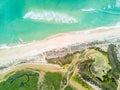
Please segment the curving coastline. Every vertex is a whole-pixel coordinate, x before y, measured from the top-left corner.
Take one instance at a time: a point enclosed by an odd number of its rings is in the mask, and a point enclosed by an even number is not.
[[[105,40],[109,41],[105,43],[104,44],[104,45],[108,43],[115,43],[115,40],[118,39],[119,39],[120,33],[120,27],[112,27],[108,28],[104,27],[105,28],[99,28],[90,30],[82,31],[72,32],[68,33],[64,33],[56,35],[40,41],[33,42],[29,44],[24,45],[20,47],[15,47],[7,49],[1,49],[0,52],[0,65],[1,71],[5,66],[5,68],[8,67],[16,65],[22,63],[31,63],[29,62],[36,63],[47,63],[46,58],[48,58],[60,56],[66,55],[67,53],[71,53],[76,51],[81,50],[84,48],[87,48],[88,46],[87,44],[91,45],[89,44],[92,42],[94,42],[98,40],[102,42],[102,41],[105,42]]]

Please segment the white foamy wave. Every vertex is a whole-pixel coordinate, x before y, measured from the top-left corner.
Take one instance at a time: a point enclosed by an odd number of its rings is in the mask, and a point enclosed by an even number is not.
[[[89,8],[87,9],[81,9],[81,10],[86,12],[95,11],[95,9],[93,8]]]
[[[120,7],[120,0],[116,0],[116,7]]]
[[[84,30],[84,34],[90,34],[92,32],[89,30],[85,31]]]
[[[116,25],[116,26],[120,26],[120,22],[119,21]]]
[[[63,23],[76,23],[79,21],[77,19],[67,14],[63,13],[56,12],[50,11],[41,11],[37,12],[31,11],[27,13],[26,13],[23,18],[25,19],[30,18],[28,19],[38,20],[51,22],[52,20],[52,22]]]
[[[3,45],[0,45],[0,49],[6,49],[11,48],[7,45],[5,44],[1,44]]]

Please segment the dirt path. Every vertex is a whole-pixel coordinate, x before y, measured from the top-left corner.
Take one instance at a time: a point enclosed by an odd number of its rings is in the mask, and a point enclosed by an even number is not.
[[[4,77],[8,74],[12,72],[20,71],[21,70],[27,70],[25,69],[29,70],[32,70],[40,72],[49,72],[47,71],[52,72],[66,72],[66,69],[64,69],[58,65],[53,64],[49,64],[45,63],[47,64],[33,63],[29,63],[27,64],[23,64],[16,66],[12,67],[5,71],[0,73],[0,81],[3,80],[1,81],[5,80]],[[14,73],[12,73],[12,74],[13,74]]]
[[[71,78],[72,73],[73,73],[76,66],[75,66],[77,62],[79,59],[80,54],[76,54],[73,59],[72,62],[69,67],[66,73],[65,72],[66,84],[64,85],[62,81],[61,83],[62,85],[60,86],[64,86],[59,90],[64,90],[69,84],[69,82]]]

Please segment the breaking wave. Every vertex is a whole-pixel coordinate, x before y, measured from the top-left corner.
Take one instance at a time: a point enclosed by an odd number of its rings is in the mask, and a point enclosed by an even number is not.
[[[93,8],[90,8],[86,9],[81,9],[81,11],[90,12],[91,11],[95,11],[95,9]]]
[[[115,26],[120,26],[120,22],[119,22],[115,24],[117,25]]]
[[[7,49],[11,47],[6,44],[2,44],[1,46],[0,44],[0,49]]]
[[[29,19],[27,18],[35,20],[46,21],[50,22],[53,21],[51,22],[62,23],[76,23],[79,21],[77,19],[67,14],[63,13],[56,12],[52,11],[41,11],[37,12],[33,11],[29,11],[31,12],[26,13],[23,18],[25,19]]]

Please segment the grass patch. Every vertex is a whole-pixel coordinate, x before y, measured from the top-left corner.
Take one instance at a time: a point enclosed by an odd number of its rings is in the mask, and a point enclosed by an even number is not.
[[[80,84],[85,88],[89,90],[92,90],[91,87],[79,78],[78,75],[75,75],[71,78],[73,78],[73,80]]]
[[[10,76],[7,80],[0,83],[0,90],[37,90],[37,86],[39,74],[31,71],[25,71],[21,70],[23,71],[19,71],[14,74],[15,75]]]
[[[60,86],[62,78],[62,74],[57,72],[52,73],[54,72],[47,72],[44,78],[45,78],[42,85],[40,86],[40,90],[59,90],[60,88]]]
[[[68,85],[64,90],[74,90],[76,89],[72,89],[71,86]]]
[[[68,54],[62,57],[53,58],[47,59],[48,63],[59,64],[57,65],[63,66],[67,64],[70,64],[71,63],[74,56],[73,54]]]

